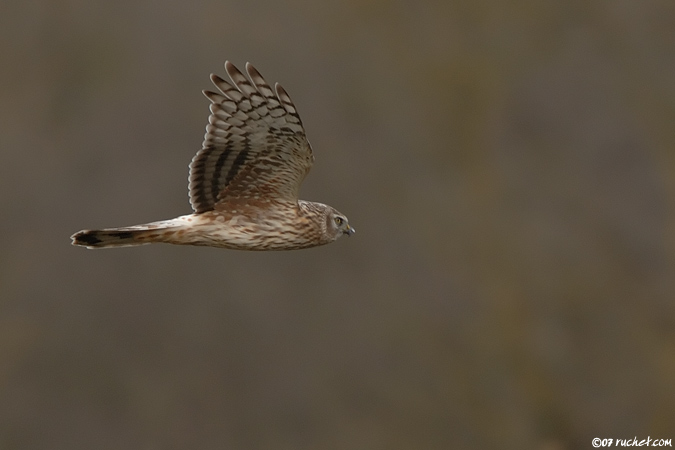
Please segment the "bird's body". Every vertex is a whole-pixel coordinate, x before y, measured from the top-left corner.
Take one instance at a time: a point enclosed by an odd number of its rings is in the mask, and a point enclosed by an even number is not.
[[[310,213],[328,206],[315,203],[300,201],[298,205],[275,205],[262,211],[256,207],[241,206],[239,210],[225,211],[211,211],[199,214],[190,214],[173,219],[134,226],[88,231],[77,237],[77,243],[92,248],[133,246],[154,243],[165,243],[185,245],[207,246],[241,250],[282,250],[301,249],[333,242],[324,238],[326,224],[322,224],[317,215]]]
[[[220,92],[203,92],[211,101],[211,114],[202,148],[190,163],[190,201],[195,213],[174,219],[127,227],[80,231],[72,236],[73,244],[93,248],[121,247],[156,243],[207,246],[244,250],[286,250],[307,248],[332,242],[344,234],[350,235],[355,231],[348,224],[346,217],[331,207],[320,203],[298,200],[299,187],[313,162],[313,154],[295,107],[284,89],[277,84],[273,90],[249,63],[246,67],[250,80],[227,61],[225,66],[233,84],[214,75],[210,77]]]

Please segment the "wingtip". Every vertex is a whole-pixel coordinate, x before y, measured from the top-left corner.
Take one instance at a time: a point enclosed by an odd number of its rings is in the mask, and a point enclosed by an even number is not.
[[[227,73],[228,73],[229,76],[231,73],[235,73],[238,72],[236,65],[234,65],[231,61],[227,60],[224,65]]]
[[[251,63],[247,62],[246,65],[246,71],[250,78],[254,81],[256,85],[262,84],[266,84],[264,80],[264,78],[260,73]]]
[[[285,104],[291,104],[292,106],[292,100],[291,100],[289,95],[285,89],[277,81],[275,84],[275,90],[280,100]]]

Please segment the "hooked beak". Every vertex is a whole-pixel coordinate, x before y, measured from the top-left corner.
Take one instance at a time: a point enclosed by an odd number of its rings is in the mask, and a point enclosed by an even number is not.
[[[345,234],[349,237],[353,234],[355,233],[355,229],[348,225],[347,224],[347,228],[344,232],[344,234]]]

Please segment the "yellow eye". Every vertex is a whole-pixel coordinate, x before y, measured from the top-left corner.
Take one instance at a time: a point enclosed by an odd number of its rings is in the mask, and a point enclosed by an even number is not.
[[[335,217],[334,221],[338,227],[342,225],[344,222],[344,220],[340,217]]]

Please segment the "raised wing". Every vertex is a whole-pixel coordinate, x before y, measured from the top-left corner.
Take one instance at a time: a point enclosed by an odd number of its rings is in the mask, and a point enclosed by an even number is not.
[[[307,140],[300,118],[292,101],[284,89],[277,83],[273,90],[254,67],[247,62],[246,70],[250,79],[245,76],[228,60],[224,65],[231,82],[212,74],[211,79],[220,92],[204,91],[205,96],[211,101],[209,123],[207,127],[202,149],[196,154],[190,165],[189,187],[190,203],[197,214],[210,210],[228,208],[241,202],[251,203],[275,200],[297,202],[300,185],[311,167],[313,160],[312,150]]]

